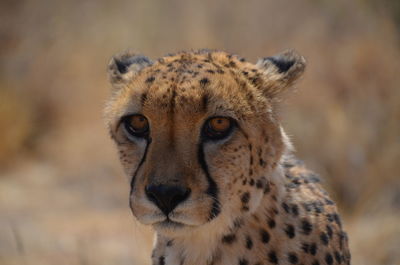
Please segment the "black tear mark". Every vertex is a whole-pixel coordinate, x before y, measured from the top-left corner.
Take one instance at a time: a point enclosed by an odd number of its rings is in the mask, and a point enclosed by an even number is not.
[[[144,154],[141,160],[132,177],[132,179],[130,184],[131,192],[130,190],[130,195],[132,194],[134,186],[134,182],[137,174],[142,165],[145,161],[147,155],[148,149],[152,141],[152,139],[151,138],[147,138],[146,141],[146,145],[145,149]]]
[[[208,169],[208,166],[205,160],[204,153],[203,145],[204,144],[200,143],[198,149],[198,157],[199,163],[205,174],[209,185],[206,192],[212,199],[213,201],[209,217],[209,221],[210,221],[219,215],[220,211],[221,211],[219,202],[218,197],[219,190],[217,185],[216,183],[211,176]]]

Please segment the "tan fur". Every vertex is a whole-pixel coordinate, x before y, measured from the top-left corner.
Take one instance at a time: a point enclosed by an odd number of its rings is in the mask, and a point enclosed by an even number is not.
[[[194,51],[167,56],[154,62],[130,59],[127,71],[118,72],[117,63],[132,54],[114,58],[110,65],[110,79],[113,85],[113,94],[105,110],[106,120],[112,137],[116,142],[126,174],[132,179],[131,208],[138,221],[155,227],[157,234],[152,260],[154,265],[171,264],[194,265],[211,264],[238,265],[273,264],[350,264],[346,235],[342,230],[336,207],[319,185],[316,176],[290,155],[292,148],[288,138],[281,127],[274,109],[278,96],[304,72],[305,59],[291,50],[272,59],[261,59],[256,65],[224,52],[212,51]],[[169,218],[181,226],[166,226],[161,223],[166,217],[146,196],[144,189],[148,184],[167,185],[171,183],[191,188],[190,197],[181,203],[169,214]],[[217,142],[203,141],[201,134],[204,122],[212,116],[225,116],[235,119],[238,125],[229,137]],[[148,119],[150,126],[149,140],[129,138],[120,121],[123,116],[136,113],[142,114]],[[214,198],[207,192],[211,185],[199,158],[200,146],[210,175],[218,190]],[[220,211],[213,211],[216,201]]]

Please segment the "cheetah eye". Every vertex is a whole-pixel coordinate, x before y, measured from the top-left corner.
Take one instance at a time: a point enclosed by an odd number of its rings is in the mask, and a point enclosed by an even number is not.
[[[143,138],[148,136],[149,130],[149,125],[148,121],[146,117],[140,114],[135,114],[124,117],[122,121],[127,132],[128,133],[133,136]]]
[[[232,130],[232,127],[233,129],[235,123],[233,119],[226,117],[212,117],[207,120],[203,128],[203,136],[209,139],[214,140],[220,140],[228,136]]]

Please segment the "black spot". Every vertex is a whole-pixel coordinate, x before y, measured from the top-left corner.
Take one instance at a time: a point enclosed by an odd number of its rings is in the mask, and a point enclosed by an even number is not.
[[[337,251],[334,252],[335,259],[338,264],[341,264],[342,262],[342,258],[341,254]]]
[[[329,222],[334,222],[334,218],[332,214],[328,213],[327,215],[326,213],[326,216]]]
[[[299,214],[299,209],[297,204],[292,204],[291,207],[292,214],[295,216],[298,216]]]
[[[347,241],[347,234],[344,232],[342,231],[338,233],[339,239],[339,245],[340,249],[342,249],[344,245],[344,242]]]
[[[165,260],[164,256],[160,256],[159,259],[159,265],[165,265]]]
[[[218,69],[217,72],[220,74],[224,74],[225,73],[222,69]]]
[[[156,77],[152,76],[148,78],[147,78],[145,82],[147,83],[151,83],[156,79],[154,78]]]
[[[296,254],[292,252],[288,254],[288,261],[292,264],[297,264],[298,262],[298,258]]]
[[[300,179],[301,178],[296,177],[292,179],[292,183],[296,185],[297,186],[301,184]]]
[[[293,60],[289,60],[281,56],[275,56],[271,57],[268,57],[264,59],[271,61],[278,69],[278,72],[281,73],[288,71],[294,64],[296,62]]]
[[[334,222],[340,227],[342,227],[342,225],[339,215],[335,213],[334,215],[333,213]]]
[[[335,205],[335,204],[332,200],[325,198],[325,203],[328,205]]]
[[[311,202],[306,202],[308,203],[303,203],[302,205],[304,209],[308,212],[312,211],[313,207]]]
[[[312,243],[309,248],[310,254],[315,255],[316,255],[318,249],[316,243]]]
[[[268,254],[268,258],[270,262],[274,264],[278,264],[278,259],[275,251],[270,251]]]
[[[294,238],[295,236],[295,229],[293,225],[287,224],[285,230],[284,230],[288,237],[290,238]]]
[[[276,225],[276,223],[274,219],[270,218],[268,221],[268,225],[270,228],[274,228]]]
[[[253,247],[253,243],[251,238],[249,237],[251,236],[246,236],[246,247],[247,249],[251,249]]]
[[[306,253],[310,253],[309,252],[310,245],[307,243],[303,242],[301,245],[301,249]]]
[[[234,234],[229,234],[222,237],[222,243],[229,244],[231,244],[236,241],[236,235]]]
[[[329,239],[327,235],[325,234],[327,233],[322,232],[320,235],[321,242],[325,245],[328,245],[329,241]]]
[[[239,265],[248,265],[249,264],[247,260],[243,258],[242,257],[239,261]]]
[[[322,213],[324,210],[322,202],[318,201],[314,201],[316,202],[312,202],[312,205],[316,213]]]
[[[266,230],[262,229],[260,230],[261,240],[261,241],[266,244],[270,241],[270,236],[268,232]]]
[[[331,227],[332,226],[326,225],[327,233],[329,238],[332,239],[333,233],[333,231]]]
[[[242,203],[247,204],[249,202],[250,198],[250,194],[249,192],[245,192],[241,197],[241,199]]]
[[[289,207],[284,201],[282,204],[282,208],[284,209],[286,213],[289,213]]]
[[[302,231],[303,234],[308,235],[312,232],[312,225],[307,219],[303,219],[301,223],[301,227]]]
[[[166,246],[168,246],[169,247],[173,245],[173,240],[169,240],[168,242],[167,240]]]
[[[250,186],[254,186],[255,183],[254,179],[250,179],[249,184]]]
[[[307,178],[310,183],[319,183],[320,181],[319,177],[315,174],[309,174],[311,175],[307,177],[309,178]]]
[[[316,260],[311,264],[314,265],[320,265],[319,261],[317,260]]]
[[[332,265],[333,263],[333,258],[331,254],[329,253],[327,253],[325,257],[325,260],[328,265]]]
[[[260,179],[259,178],[256,182],[256,187],[259,189],[263,188],[263,181]]]
[[[212,74],[213,74],[216,72],[210,69],[209,69],[205,71]]]
[[[264,187],[263,193],[265,194],[269,193],[271,189],[270,188],[270,184],[268,183],[266,183]]]
[[[199,82],[201,86],[205,86],[210,83],[209,79],[208,78],[204,78],[199,81]]]

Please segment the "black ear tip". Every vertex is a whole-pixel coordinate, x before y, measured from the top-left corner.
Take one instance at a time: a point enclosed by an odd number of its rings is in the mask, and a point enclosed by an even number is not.
[[[279,56],[268,57],[264,59],[270,61],[278,68],[278,72],[281,73],[286,72],[294,65],[296,61],[293,59],[286,58],[283,56],[277,55]]]
[[[123,74],[127,72],[128,72],[130,66],[134,64],[143,67],[147,66],[152,64],[152,63],[149,58],[146,57],[142,55],[126,54],[122,54],[124,55],[114,57],[114,62],[119,72],[119,73]]]
[[[263,68],[267,68],[273,66],[279,74],[298,73],[302,72],[305,68],[306,62],[305,58],[299,54],[294,50],[286,50],[285,52],[272,56],[261,59],[256,63]]]
[[[130,64],[128,62],[114,58],[114,61],[117,68],[118,72],[122,74],[126,73],[128,69]]]

